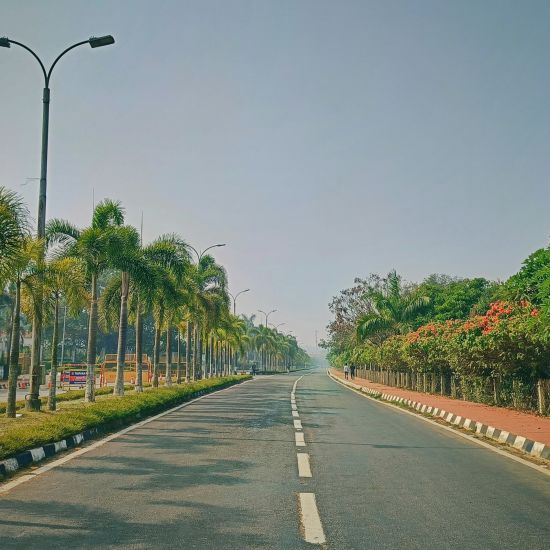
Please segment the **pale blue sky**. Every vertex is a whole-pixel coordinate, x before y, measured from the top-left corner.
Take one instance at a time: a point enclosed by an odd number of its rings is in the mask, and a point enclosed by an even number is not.
[[[270,320],[294,331],[304,345],[312,345],[316,328],[321,336],[329,317],[327,304],[333,294],[352,283],[355,276],[396,269],[409,279],[418,280],[433,272],[503,279],[518,269],[522,258],[548,242],[550,191],[550,2],[544,1],[261,1],[45,1],[1,0],[0,34],[30,44],[48,61],[70,43],[92,36],[113,33],[117,45],[96,50],[84,47],[68,55],[54,71],[52,91],[48,216],[64,216],[83,226],[89,222],[93,187],[97,198],[110,197],[124,201],[130,223],[137,225],[144,209],[146,240],[164,232],[178,232],[200,249],[218,241],[229,243],[215,255],[228,269],[232,290],[253,289],[239,299],[239,311],[278,308]],[[22,192],[36,211],[36,183],[20,185],[39,174],[41,83],[38,67],[28,54],[15,48],[0,51],[0,128],[0,183]]]

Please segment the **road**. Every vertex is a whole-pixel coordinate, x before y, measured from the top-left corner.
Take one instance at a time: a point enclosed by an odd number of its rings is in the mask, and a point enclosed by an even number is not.
[[[537,549],[550,548],[550,478],[448,432],[356,394],[329,379],[322,371],[315,371],[298,380],[295,392],[296,416],[291,415],[291,391],[299,375],[265,377],[210,395],[126,434],[0,496],[0,546],[4,548],[88,548],[293,549],[320,547],[304,541],[304,535],[326,537],[326,548],[344,550],[375,548]],[[312,478],[298,476],[297,452],[308,455]],[[299,501],[313,506],[304,510],[305,525],[301,525]],[[304,433],[305,447],[297,447],[295,433]],[[315,503],[299,496],[314,494]],[[302,463],[301,473],[307,473],[307,464]]]

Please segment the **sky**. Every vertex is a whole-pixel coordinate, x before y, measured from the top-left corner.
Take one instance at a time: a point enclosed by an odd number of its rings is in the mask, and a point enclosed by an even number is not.
[[[146,242],[165,232],[177,232],[198,249],[225,242],[214,256],[227,267],[231,292],[251,288],[238,299],[237,312],[278,309],[268,320],[295,334],[310,351],[330,320],[328,301],[356,277],[396,269],[408,280],[419,281],[431,273],[504,279],[519,269],[523,258],[549,242],[550,166],[550,1],[341,0],[201,1],[1,0],[0,33],[33,47],[48,64],[67,46],[91,36],[115,35],[116,45],[97,49],[82,46],[64,57],[52,75],[47,216],[67,218],[82,227],[89,224],[93,202],[106,197],[123,201],[128,222],[139,227],[142,210]],[[42,80],[38,65],[24,50],[15,47],[0,50],[0,129],[0,184],[21,192],[35,214],[39,178]]]

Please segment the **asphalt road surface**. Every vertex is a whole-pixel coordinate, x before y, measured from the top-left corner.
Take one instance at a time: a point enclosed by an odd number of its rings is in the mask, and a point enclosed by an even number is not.
[[[377,548],[438,549],[550,549],[550,478],[441,429],[356,394],[329,379],[321,370],[300,378],[291,397],[298,375],[263,377],[204,398],[115,439],[0,496],[0,548],[74,548],[297,549],[321,547],[340,550]]]

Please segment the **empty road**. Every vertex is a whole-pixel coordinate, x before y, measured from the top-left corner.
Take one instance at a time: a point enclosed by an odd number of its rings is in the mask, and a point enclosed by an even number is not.
[[[550,478],[441,429],[356,394],[329,379],[322,370],[296,375],[265,377],[213,394],[127,433],[0,496],[0,548],[88,548],[295,549],[322,547],[339,550],[377,548],[546,549],[550,547]]]

